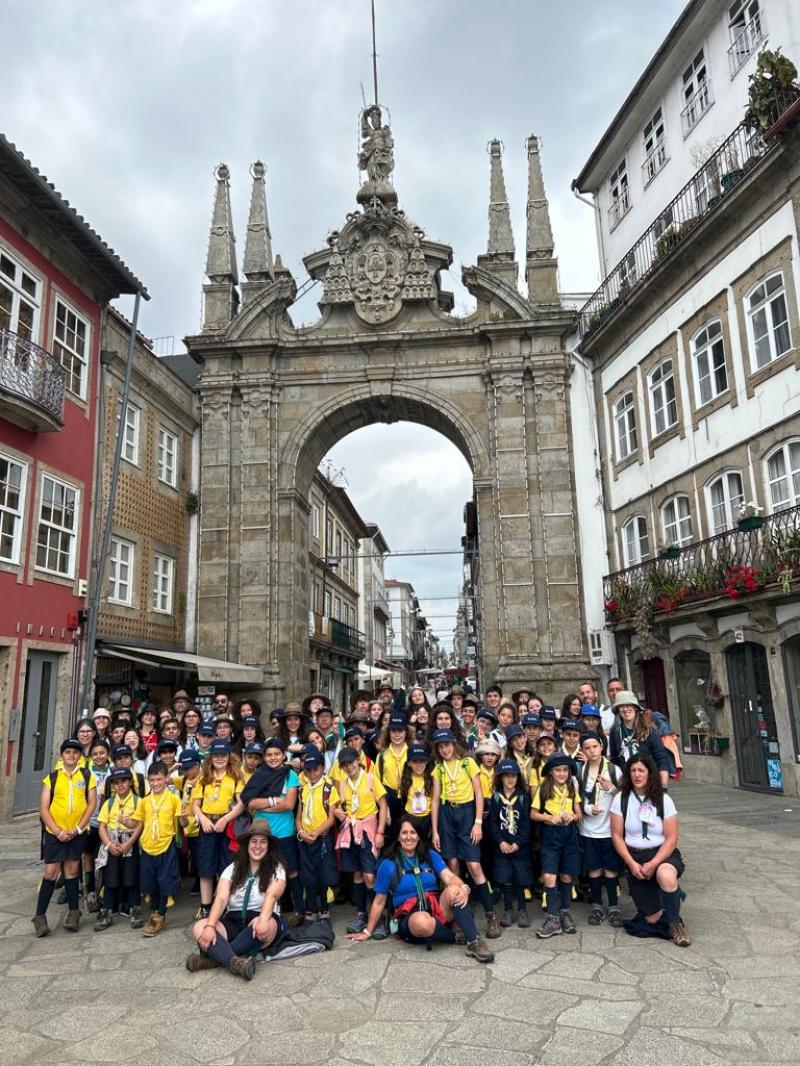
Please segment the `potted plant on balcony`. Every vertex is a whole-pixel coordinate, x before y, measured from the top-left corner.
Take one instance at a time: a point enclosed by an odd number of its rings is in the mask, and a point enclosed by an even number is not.
[[[793,62],[777,50],[763,50],[758,57],[755,74],[751,75],[748,92],[749,102],[744,121],[748,128],[764,132],[774,125],[782,111],[781,98],[794,93],[800,93],[800,88],[797,84],[798,71]]]
[[[679,558],[681,554],[681,548],[672,542],[663,546],[659,550],[659,558],[667,560],[673,560]]]
[[[739,530],[746,532],[753,531],[761,529],[764,523],[764,519],[760,512],[764,509],[756,505],[754,501],[749,501],[741,503],[739,517],[737,524]]]

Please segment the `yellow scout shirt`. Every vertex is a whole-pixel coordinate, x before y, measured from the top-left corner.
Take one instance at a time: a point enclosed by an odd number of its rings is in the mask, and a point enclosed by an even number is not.
[[[241,781],[226,771],[221,779],[214,778],[204,786],[199,778],[192,792],[192,802],[200,800],[202,813],[211,816],[220,816],[228,813],[234,805],[237,796],[241,791]]]
[[[426,794],[424,776],[412,774],[411,781],[405,803],[405,811],[417,817],[425,817],[431,814],[431,796]]]
[[[300,798],[301,828],[306,832],[311,833],[315,832],[327,821],[330,809],[339,803],[339,795],[337,786],[333,783],[327,775],[323,774],[316,784],[312,784],[305,775],[301,776]],[[324,806],[327,799],[328,811]]]
[[[515,752],[514,756],[520,768],[520,775],[524,786],[528,787],[531,777],[533,758],[529,756]]]
[[[399,788],[403,769],[407,760],[407,745],[404,744],[398,755],[390,745],[378,755],[377,763],[380,769],[380,778],[383,786],[396,792]]]
[[[478,769],[482,793],[485,799],[489,799],[493,793],[494,789],[495,770],[496,762],[495,767],[489,768],[482,764],[479,765]]]
[[[199,833],[199,828],[192,812],[193,790],[199,778],[199,774],[193,781],[179,774],[175,774],[171,780],[177,791],[177,795],[181,801],[181,817],[186,816],[188,820],[186,825],[180,827],[184,837],[196,837]]]
[[[355,782],[348,777],[343,783],[344,795],[344,808],[347,814],[353,816],[359,820],[363,820],[378,812],[378,801],[386,795],[386,790],[376,775],[369,773],[362,768]]]
[[[554,789],[553,794],[546,803],[544,813],[556,816],[560,816],[566,813],[574,813],[575,806],[579,806],[580,799],[577,790],[574,797],[570,797],[568,785],[557,786]],[[541,811],[540,802],[540,788],[537,788],[532,801],[532,809],[537,812]]]
[[[479,768],[471,756],[437,763],[433,771],[434,776],[438,778],[441,784],[441,798],[443,802],[457,804],[464,804],[474,800],[474,792],[472,778],[479,774]]]
[[[181,802],[176,794],[166,789],[158,795],[151,793],[140,801],[132,816],[134,820],[143,822],[144,826],[139,842],[141,849],[151,855],[159,855],[167,850],[175,837],[177,821],[181,808]]]
[[[124,832],[129,832],[131,828],[124,824],[120,825],[120,816],[124,814],[128,818],[132,817],[140,801],[138,797],[131,790],[123,800],[115,794],[103,803],[98,816],[98,822],[104,824],[109,831],[120,830]]]
[[[87,808],[87,781],[79,764],[71,775],[62,767],[58,771],[53,789],[52,784],[52,774],[47,774],[42,783],[51,789],[50,813],[60,829],[72,829],[77,827]],[[97,788],[96,778],[90,772],[88,780],[88,789]]]
[[[337,784],[347,776],[337,759],[334,763],[328,775],[331,781]],[[362,769],[366,770],[368,767],[368,760],[366,755],[362,750],[359,754],[359,764]]]

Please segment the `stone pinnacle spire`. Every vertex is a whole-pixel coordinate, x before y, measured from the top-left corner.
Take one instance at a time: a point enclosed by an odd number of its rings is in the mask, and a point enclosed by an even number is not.
[[[491,163],[490,182],[489,231],[487,254],[507,256],[510,260],[514,260],[515,250],[502,163],[502,146],[500,140],[494,139],[488,144]]]
[[[557,279],[557,261],[554,257],[554,244],[549,213],[549,207],[545,192],[541,165],[539,140],[534,134],[527,139],[528,165],[528,187],[526,241],[526,276],[529,298],[533,304],[551,304],[559,302]]]
[[[238,274],[230,199],[230,171],[226,164],[220,164],[215,170],[216,186],[212,219],[205,270],[208,280],[203,286],[204,298],[203,332],[211,332],[225,330],[238,309]]]
[[[274,273],[270,231],[267,211],[265,181],[266,168],[261,161],[256,161],[252,166],[251,170],[253,181],[249,216],[246,236],[243,269],[248,282],[262,282],[273,277]]]

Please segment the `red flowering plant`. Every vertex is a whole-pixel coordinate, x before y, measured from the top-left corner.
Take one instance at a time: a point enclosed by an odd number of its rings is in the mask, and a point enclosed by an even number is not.
[[[665,591],[656,601],[656,610],[671,613],[691,594],[692,590],[688,584],[685,584],[669,591]]]
[[[726,595],[731,599],[740,598],[743,594],[757,592],[766,582],[766,576],[760,568],[739,564],[732,564],[725,569],[723,576],[723,582]]]

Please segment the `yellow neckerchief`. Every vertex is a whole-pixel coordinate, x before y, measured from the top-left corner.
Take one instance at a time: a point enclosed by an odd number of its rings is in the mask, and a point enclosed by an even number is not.
[[[170,794],[166,786],[162,794],[162,798],[160,803],[156,806],[155,799],[156,794],[151,792],[151,808],[152,814],[149,823],[152,840],[157,841],[159,837],[159,815],[164,806],[166,800]]]
[[[306,794],[303,817],[306,822],[310,824],[313,820],[314,806],[314,795],[316,790],[324,787],[326,778],[323,772],[318,782],[314,784],[306,779]]]
[[[502,791],[498,790],[496,794],[501,802],[500,821],[501,829],[505,829],[510,835],[514,836],[517,834],[520,812],[517,808],[516,803],[518,793],[515,791],[510,797],[506,797]]]
[[[446,773],[450,783],[450,791],[454,794],[456,790],[458,771],[463,761],[456,759],[451,760],[455,763],[455,771],[451,773],[448,760],[442,760],[441,765]]]

